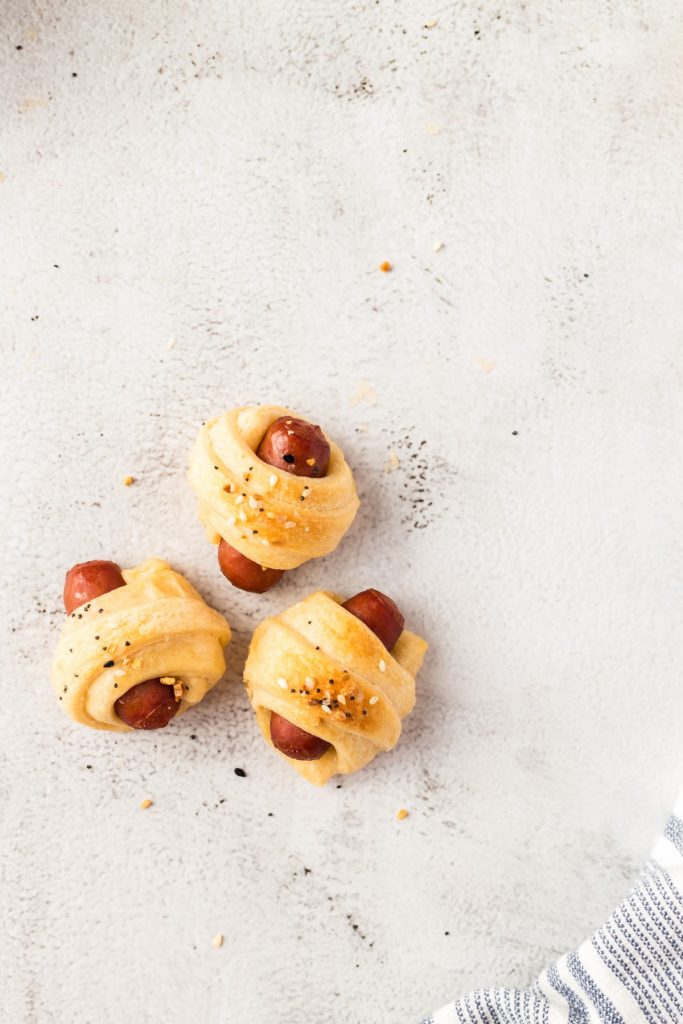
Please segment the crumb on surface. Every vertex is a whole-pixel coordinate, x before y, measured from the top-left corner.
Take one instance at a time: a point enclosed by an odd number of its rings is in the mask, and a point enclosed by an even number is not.
[[[153,801],[150,799],[144,799],[141,803],[140,805],[140,809],[145,810],[153,806]]]
[[[475,357],[474,362],[482,369],[484,373],[490,373],[495,369],[497,365],[496,361],[489,358],[483,357]]]
[[[438,23],[438,18],[432,18],[425,22],[423,26],[427,29],[430,29],[436,27]]]
[[[359,382],[355,393],[350,399],[352,405],[356,406],[364,402],[371,406],[377,405],[377,392],[366,379]]]
[[[386,260],[379,264],[379,270],[384,273],[390,272],[393,268],[391,263]]]
[[[398,820],[402,820],[406,819],[409,815],[409,810],[402,808],[398,810],[398,811],[396,816]]]
[[[212,946],[215,948],[219,948],[223,945],[224,937],[222,933],[217,933],[212,940]]]
[[[395,451],[390,451],[388,459],[384,466],[384,472],[387,473],[395,471],[400,465],[400,461],[398,456]]]
[[[436,241],[433,246],[433,250],[435,253],[441,251],[444,247],[444,243],[441,241]]]
[[[124,485],[128,487],[132,485],[135,481],[135,477],[132,476],[132,475],[128,475],[124,477],[123,481]]]

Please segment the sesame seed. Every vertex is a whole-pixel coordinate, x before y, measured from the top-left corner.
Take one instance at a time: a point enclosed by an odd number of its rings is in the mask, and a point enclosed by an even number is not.
[[[379,697],[375,695],[376,696],[372,696],[369,700],[369,705],[374,705],[378,703],[379,699]]]
[[[284,527],[286,529],[296,528],[296,523],[290,520],[285,522]]]
[[[343,694],[339,694],[337,699],[340,704],[344,705],[346,704],[346,700],[344,695]]]
[[[270,542],[268,539],[264,538],[261,541],[262,545],[267,546],[271,545],[270,544]]]
[[[222,933],[217,933],[212,940],[212,946],[215,948],[219,948],[223,945],[224,937]]]
[[[380,659],[378,667],[381,672],[385,672],[386,668],[386,664],[384,660]]]
[[[274,519],[276,514],[271,511],[267,511],[266,514],[267,518],[272,519]]]
[[[274,487],[277,483],[277,477],[275,474],[271,474],[269,478],[269,483],[271,487]]]
[[[329,714],[331,714],[331,710],[330,706],[324,703],[321,706],[323,710]]]
[[[115,669],[114,676],[118,678],[119,678],[125,675],[125,670],[121,669],[117,669],[116,671]]]
[[[242,521],[246,521],[247,517],[246,513],[242,510],[239,514],[239,519]]]
[[[277,681],[279,686],[284,689],[287,689],[288,685],[287,681],[283,678],[279,678]]]
[[[305,684],[309,687],[313,688],[315,685],[315,680],[309,676],[305,676]]]
[[[241,493],[236,499],[236,504],[240,504],[244,501],[244,497]]]
[[[254,497],[250,495],[249,500],[249,505],[252,509],[256,509],[258,507],[258,503]]]
[[[227,521],[229,526],[230,525],[235,525],[236,521],[236,517],[232,516]]]

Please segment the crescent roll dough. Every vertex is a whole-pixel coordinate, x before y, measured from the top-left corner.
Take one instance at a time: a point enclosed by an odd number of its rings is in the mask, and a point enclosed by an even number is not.
[[[331,452],[327,475],[321,478],[300,478],[262,461],[254,454],[269,426],[282,415],[301,419],[299,414],[278,406],[264,405],[235,409],[206,422],[199,431],[190,459],[189,480],[198,497],[200,519],[212,544],[222,539],[249,559],[268,568],[287,570],[334,550],[354,519],[359,503],[352,474],[339,447],[327,437]]]
[[[415,678],[428,646],[422,638],[404,629],[391,653],[364,623],[341,606],[343,598],[320,590],[276,616],[262,621],[253,635],[244,672],[246,688],[261,731],[270,746],[270,716],[273,711],[308,732],[328,741],[332,746],[317,761],[298,761],[278,753],[309,782],[321,786],[337,773],[353,773],[369,763],[378,752],[390,750],[397,742],[401,731],[401,719],[409,714],[415,703]]]
[[[190,583],[161,559],[150,558],[137,567],[122,572],[127,585],[107,593],[79,607],[66,619],[53,663],[52,680],[55,691],[67,712],[74,720],[94,728],[123,732],[132,731],[116,715],[114,705],[117,699],[138,683],[154,678],[173,679],[180,702],[177,715],[198,703],[223,675],[225,668],[223,649],[230,641],[231,631],[225,618],[207,605]]]

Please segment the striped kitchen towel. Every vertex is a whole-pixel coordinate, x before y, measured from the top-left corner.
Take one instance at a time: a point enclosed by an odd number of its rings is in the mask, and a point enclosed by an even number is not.
[[[565,956],[543,973],[535,984],[526,990],[478,990],[424,1019],[422,1024],[594,1024],[683,1024],[683,801],[681,797],[640,878],[630,893],[602,927],[576,951]]]

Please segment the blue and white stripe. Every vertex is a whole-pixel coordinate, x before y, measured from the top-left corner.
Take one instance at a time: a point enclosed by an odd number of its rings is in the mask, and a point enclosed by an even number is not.
[[[574,952],[566,956],[545,971],[529,990],[478,990],[424,1019],[421,1024],[683,1024],[683,799],[669,820],[654,849],[652,857],[633,889],[604,925]]]

